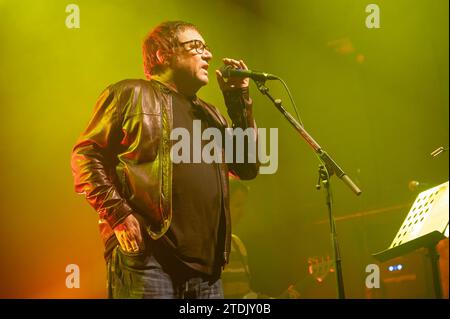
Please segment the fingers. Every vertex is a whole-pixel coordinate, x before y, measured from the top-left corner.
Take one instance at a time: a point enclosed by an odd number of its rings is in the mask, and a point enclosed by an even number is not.
[[[243,60],[238,61],[240,62],[242,70],[243,69],[248,70],[248,68],[244,62]]]
[[[143,242],[142,235],[140,229],[139,223],[131,218],[122,224],[121,224],[114,229],[115,234],[119,242],[121,248],[126,252],[139,252],[140,248],[143,248]]]
[[[220,82],[224,82],[224,80],[222,74],[219,70],[216,70],[216,73],[215,71],[217,79],[219,82],[220,84]]]
[[[127,251],[132,252],[137,252],[139,251],[139,247],[137,242],[135,234],[131,231],[133,230],[129,230],[125,232],[125,244],[127,248]]]
[[[242,68],[246,67],[242,60],[238,61],[238,60],[228,58],[224,58],[223,60],[224,64],[232,66],[235,68]]]
[[[116,232],[116,236],[122,249],[127,252],[132,252],[134,249],[132,243],[132,239],[131,241],[130,236],[126,230],[123,230]]]
[[[117,234],[116,232],[116,235],[118,239],[120,245],[122,249],[126,252],[138,252],[139,250],[138,240],[133,236],[133,234],[127,231],[124,231]]]
[[[248,87],[249,83],[249,79],[240,77],[231,77],[224,79],[220,70],[216,70],[216,74],[219,85],[222,91],[232,90],[236,88],[241,88]],[[240,69],[249,70],[243,60],[238,60],[227,58],[223,58],[223,62],[225,66],[230,66],[235,69]]]
[[[221,72],[218,70],[216,70],[216,77],[220,87],[222,90],[226,85],[226,83],[223,77]]]
[[[126,252],[128,252],[132,251],[131,244],[126,233],[126,231],[116,231],[115,233],[118,240],[121,248]]]

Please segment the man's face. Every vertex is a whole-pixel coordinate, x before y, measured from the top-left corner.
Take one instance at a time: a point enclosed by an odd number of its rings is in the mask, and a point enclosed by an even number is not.
[[[187,29],[178,33],[178,42],[183,44],[177,50],[171,66],[176,77],[184,81],[192,81],[192,85],[200,87],[208,84],[208,73],[209,61],[212,57],[211,53],[208,49],[204,48],[205,41],[201,35],[194,29]],[[197,53],[198,50],[203,53]],[[191,41],[196,40],[198,41]]]

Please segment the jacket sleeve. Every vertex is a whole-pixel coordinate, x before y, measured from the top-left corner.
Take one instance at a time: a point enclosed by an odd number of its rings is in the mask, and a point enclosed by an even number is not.
[[[232,163],[228,163],[230,171],[244,180],[254,179],[258,175],[259,165],[257,143],[258,134],[256,123],[253,116],[252,109],[252,100],[249,95],[249,89],[248,88],[241,88],[223,92],[225,102],[228,114],[232,122],[232,129],[240,128],[245,131],[250,128],[253,129],[253,136],[250,136],[254,147],[249,150],[250,141],[246,140],[244,144],[244,163],[238,163],[235,159]],[[233,150],[234,157],[236,153],[243,150],[236,150],[236,138],[233,143],[234,148]]]
[[[130,214],[132,210],[120,193],[115,184],[115,167],[114,163],[117,159],[117,150],[120,145],[121,137],[121,109],[129,102],[129,97],[124,93],[113,86],[110,86],[101,94],[97,101],[92,118],[89,123],[87,128],[78,140],[72,151],[71,164],[74,180],[75,192],[85,194],[87,200],[90,204],[97,212],[100,218],[106,220],[112,228],[122,222],[124,218]]]

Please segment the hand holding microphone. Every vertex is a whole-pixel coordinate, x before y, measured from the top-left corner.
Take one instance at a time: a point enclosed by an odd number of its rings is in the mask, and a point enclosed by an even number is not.
[[[256,72],[251,70],[245,69],[236,69],[231,67],[227,65],[224,65],[220,70],[220,71],[225,78],[234,77],[248,77],[253,79],[256,81],[275,80],[280,79],[276,76],[268,73],[260,72]]]
[[[239,61],[227,58],[223,58],[224,65],[220,69],[216,71],[217,78],[222,91],[232,89],[238,87],[248,87],[249,83],[249,77],[256,81],[276,80],[280,80],[277,76],[268,73],[260,72],[253,71],[248,69],[243,60]]]
[[[220,70],[216,70],[216,74],[219,85],[222,91],[226,91],[231,90],[238,88],[245,88],[249,86],[249,77],[236,76],[234,75],[232,76],[226,71],[232,69],[248,70],[246,64],[241,60],[236,60],[228,58],[223,59],[224,66]]]

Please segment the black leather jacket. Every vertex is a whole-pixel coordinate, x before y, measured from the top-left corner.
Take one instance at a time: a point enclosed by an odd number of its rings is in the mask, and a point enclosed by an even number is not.
[[[137,217],[152,239],[161,238],[169,228],[172,216],[172,164],[170,158],[172,121],[173,117],[171,92],[168,88],[156,81],[137,80],[125,80],[108,87],[101,95],[97,101],[93,116],[87,128],[73,148],[71,165],[74,178],[75,192],[84,193],[88,201],[98,213],[100,232],[105,245],[114,238],[113,228],[120,223],[131,213]],[[230,250],[231,232],[228,186],[228,174],[229,170],[243,179],[251,179],[257,176],[258,163],[229,164],[219,163],[226,227],[226,235],[223,264],[227,264]],[[256,125],[252,115],[252,102],[248,94],[248,88],[224,92],[225,103],[234,127],[252,127],[256,129]],[[218,128],[222,130],[227,127],[227,122],[215,107],[197,98],[194,103],[204,108]]]

